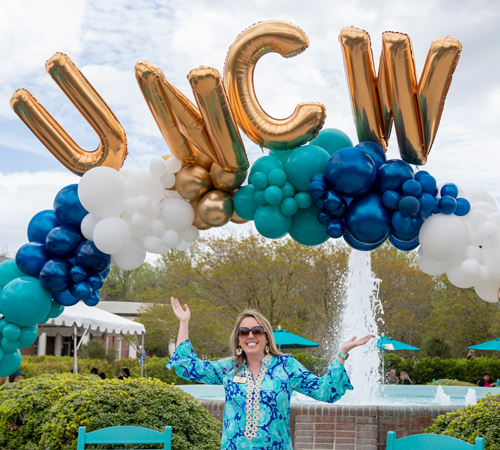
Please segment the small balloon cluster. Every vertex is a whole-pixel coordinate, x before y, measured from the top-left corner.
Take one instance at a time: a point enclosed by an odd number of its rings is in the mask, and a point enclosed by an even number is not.
[[[195,218],[195,213],[192,205],[181,197],[173,188],[176,182],[176,173],[181,170],[182,162],[174,157],[170,157],[165,161],[162,157],[151,160],[149,170],[122,168],[119,172],[109,167],[97,167],[90,170],[83,175],[78,186],[78,195],[82,205],[90,212],[82,221],[81,229],[83,236],[93,241],[98,250],[111,257],[116,266],[125,270],[132,270],[137,268],[145,261],[146,253],[163,254],[174,248],[183,251],[199,237],[199,230],[192,224]]]

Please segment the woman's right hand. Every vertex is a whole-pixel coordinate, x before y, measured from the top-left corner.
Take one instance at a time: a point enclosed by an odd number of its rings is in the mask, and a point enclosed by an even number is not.
[[[179,302],[177,298],[171,297],[171,302],[172,308],[174,313],[181,323],[184,322],[188,322],[190,318],[190,311],[187,305],[188,304],[184,304],[184,309]]]

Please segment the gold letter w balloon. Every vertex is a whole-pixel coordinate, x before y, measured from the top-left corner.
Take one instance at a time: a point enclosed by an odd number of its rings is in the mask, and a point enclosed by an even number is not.
[[[388,144],[393,118],[402,159],[412,164],[422,165],[426,162],[437,132],[446,97],[462,48],[460,41],[449,38],[437,38],[432,43],[420,79],[418,83],[410,37],[402,33],[387,32],[382,35],[383,44],[378,77],[376,77],[369,35],[366,31],[352,27],[342,29],[339,38],[342,48],[354,119],[359,140],[376,142],[386,149]]]

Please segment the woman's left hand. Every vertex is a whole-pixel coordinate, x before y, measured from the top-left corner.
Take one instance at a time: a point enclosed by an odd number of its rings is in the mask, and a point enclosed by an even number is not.
[[[364,337],[357,339],[356,335],[348,341],[341,345],[341,352],[346,354],[351,350],[356,347],[363,345],[364,345],[375,335],[371,334]]]

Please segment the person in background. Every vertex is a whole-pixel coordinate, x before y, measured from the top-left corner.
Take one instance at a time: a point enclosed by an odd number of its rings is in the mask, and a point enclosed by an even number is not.
[[[99,369],[95,368],[93,368],[90,373],[96,375],[97,375],[102,379],[106,379],[106,374],[104,372],[100,372]]]
[[[121,376],[118,377],[119,380],[128,379],[126,378],[131,378],[131,375],[129,369],[127,367],[123,367],[121,372]]]
[[[395,369],[391,369],[388,376],[387,376],[385,380],[385,384],[398,384],[398,378],[397,378]]]
[[[147,354],[145,350],[142,346],[139,346],[139,366],[141,366],[144,360],[144,362],[145,362],[147,358]]]
[[[403,371],[401,371],[400,374],[400,378],[403,384],[406,385],[411,385],[413,384],[407,372]]]
[[[468,354],[467,357],[467,359],[474,359],[476,357],[475,352],[473,349],[471,349]]]
[[[25,375],[22,371],[18,370],[11,375],[10,374],[9,381],[10,383],[18,381],[24,378],[25,376]]]
[[[483,372],[482,375],[482,379],[478,381],[478,386],[481,387],[491,387],[491,384],[489,383],[490,375],[488,372]]]

